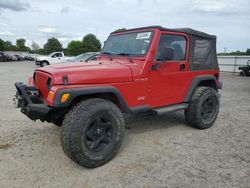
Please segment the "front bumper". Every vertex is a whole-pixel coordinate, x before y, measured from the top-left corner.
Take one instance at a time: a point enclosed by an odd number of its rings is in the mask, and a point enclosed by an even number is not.
[[[16,84],[15,82],[15,86],[17,90],[16,96],[15,96],[14,100],[17,106],[17,107],[21,108],[21,112],[31,119],[31,120],[35,120],[39,119],[41,120],[45,120],[51,109],[49,106],[47,106],[39,96],[39,92],[36,90],[34,86],[27,86],[22,83],[17,82]]]
[[[41,65],[41,62],[43,61],[37,60],[35,61],[35,65]]]

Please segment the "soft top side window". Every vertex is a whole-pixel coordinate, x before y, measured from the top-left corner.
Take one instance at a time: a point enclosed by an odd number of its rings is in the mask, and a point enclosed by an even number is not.
[[[168,34],[162,34],[160,40],[158,47],[158,49],[156,59],[158,61],[178,61],[185,60],[186,48],[186,39],[184,36]]]
[[[210,50],[210,45],[211,47],[209,40],[204,39],[200,39],[195,41],[194,53],[194,57],[193,62],[195,64],[201,64],[205,63],[206,60],[209,52]]]

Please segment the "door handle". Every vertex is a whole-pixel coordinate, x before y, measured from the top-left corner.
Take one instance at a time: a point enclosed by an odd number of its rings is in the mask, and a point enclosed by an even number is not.
[[[180,66],[180,71],[184,71],[185,69],[185,64],[181,63]]]

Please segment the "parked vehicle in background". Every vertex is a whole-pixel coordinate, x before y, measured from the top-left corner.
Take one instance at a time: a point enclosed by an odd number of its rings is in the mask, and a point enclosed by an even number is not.
[[[17,57],[17,61],[23,61],[24,59],[24,57],[20,55],[16,54],[15,55],[16,59]]]
[[[243,76],[250,76],[250,59],[249,61],[248,59],[247,64],[246,66],[241,66],[237,69],[241,70],[240,75]]]
[[[3,53],[6,55],[7,59],[7,61],[12,61],[12,56],[11,58],[10,54],[6,53]]]
[[[38,54],[32,54],[25,52],[9,51],[4,51],[6,52],[1,52],[1,58],[2,60],[0,61],[25,61],[23,60],[30,61],[34,61]]]
[[[123,139],[125,126],[124,113],[136,115],[144,113],[163,114],[171,111],[184,110],[186,122],[190,125],[199,129],[207,129],[213,125],[219,113],[220,100],[218,91],[222,86],[216,52],[216,36],[187,28],[183,29],[170,29],[157,26],[150,26],[111,33],[105,44],[97,61],[88,63],[70,63],[40,68],[36,69],[30,81],[30,86],[19,82],[15,83],[17,90],[16,101],[22,112],[32,120],[38,120],[51,122],[61,127],[61,144],[66,155],[78,164],[90,168],[101,166],[111,160],[120,147]]]
[[[5,62],[9,60],[9,58],[4,52],[0,52],[0,62]]]
[[[70,59],[72,58],[66,58],[63,52],[54,52],[52,53],[47,56],[38,56],[36,59],[35,64],[39,66],[40,65],[42,67],[47,66],[45,65],[57,64],[65,62]]]
[[[68,61],[73,62],[84,62],[96,60],[96,57],[101,53],[99,52],[86,52],[88,53],[81,54],[70,60]]]
[[[36,59],[32,57],[33,56],[27,55],[25,57],[24,55],[24,60],[30,61],[34,61]]]
[[[9,54],[11,61],[18,61],[16,56],[14,55],[16,54]]]

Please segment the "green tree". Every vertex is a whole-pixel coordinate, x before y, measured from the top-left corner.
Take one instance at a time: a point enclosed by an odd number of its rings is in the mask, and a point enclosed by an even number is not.
[[[45,55],[46,54],[43,48],[41,48],[36,52],[34,53],[43,54]]]
[[[83,43],[80,41],[76,41],[75,40],[71,41],[68,45],[66,50],[67,54],[67,55],[71,55],[74,56],[78,55],[82,53],[84,53]]]
[[[246,55],[250,55],[250,49],[247,49],[246,52],[239,51],[239,50],[231,52],[228,52],[224,53],[226,52],[218,53],[218,55],[223,55],[227,56],[230,55],[237,56]]]
[[[8,51],[17,51],[17,47],[14,45],[9,41],[5,41],[5,45],[4,43],[5,47],[5,50]]]
[[[126,31],[126,28],[120,28],[118,29],[117,29],[113,32],[117,32]]]
[[[101,50],[101,43],[99,39],[96,39],[98,38],[94,35],[92,34],[88,34],[86,35],[85,35],[82,41],[83,48],[84,52],[96,52]]]
[[[62,45],[59,41],[59,40],[53,37],[54,38],[49,38],[47,42],[44,46],[43,49],[45,54],[46,53],[48,54],[56,51],[62,51]]]
[[[5,41],[1,39],[0,40],[0,51],[4,51],[5,49]]]
[[[32,41],[32,45],[30,46],[32,46],[32,50],[37,52],[40,48],[38,44],[36,42]]]
[[[21,51],[31,51],[31,49],[29,47],[25,46],[25,44],[26,40],[21,38],[22,39],[17,39],[16,42],[16,48],[15,46],[16,50]]]
[[[250,55],[250,48],[247,49],[245,54],[248,55]]]
[[[21,38],[22,39],[17,39],[16,42],[16,46],[19,48],[21,48],[25,46],[25,44],[26,40]]]

